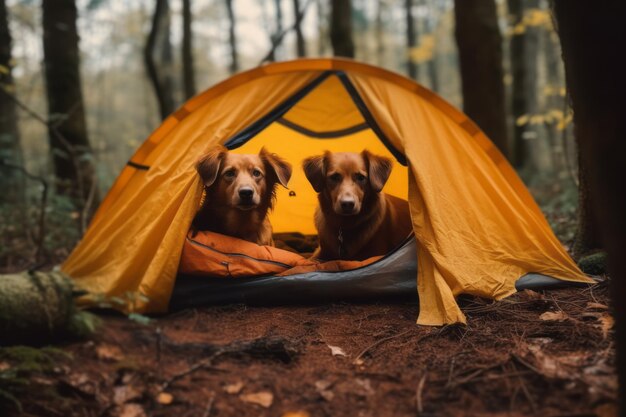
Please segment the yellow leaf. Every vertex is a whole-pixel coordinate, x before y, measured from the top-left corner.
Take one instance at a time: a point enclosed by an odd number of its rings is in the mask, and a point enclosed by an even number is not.
[[[603,339],[606,339],[608,335],[610,330],[612,329],[614,325],[614,321],[613,317],[607,314],[599,318],[599,320],[601,323],[601,328],[603,336]]]
[[[265,408],[269,408],[273,402],[273,393],[266,391],[263,391],[255,393],[247,394],[243,394],[238,397],[245,402],[259,405]]]
[[[287,412],[282,415],[282,417],[310,417],[310,415],[308,412],[304,411],[290,411],[292,412]]]
[[[603,310],[607,310],[609,309],[607,305],[599,303],[593,302],[588,302],[586,306],[586,308],[592,309]]]
[[[544,117],[541,115],[533,115],[530,119],[530,124],[533,125],[543,124],[544,122]]]
[[[530,116],[526,114],[527,115],[523,115],[517,118],[516,123],[517,126],[522,126],[528,123],[530,118]]]
[[[244,385],[244,383],[240,381],[238,381],[238,382],[224,386],[224,391],[228,393],[229,394],[238,394],[242,389]]]
[[[569,318],[566,313],[562,311],[559,311],[555,312],[545,312],[539,316],[540,320],[545,321],[564,321],[568,319]]]
[[[166,392],[162,392],[158,394],[157,398],[157,402],[163,405],[168,405],[172,403],[174,398],[172,394]]]
[[[0,74],[9,74],[10,70],[9,68],[3,65],[0,65]]]

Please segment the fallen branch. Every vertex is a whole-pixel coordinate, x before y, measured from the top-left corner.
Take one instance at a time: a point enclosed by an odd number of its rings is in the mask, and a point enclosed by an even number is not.
[[[359,364],[362,357],[372,349],[387,341],[400,337],[413,331],[413,329],[410,329],[392,336],[387,337],[379,340],[370,345],[364,349],[357,355],[353,361],[353,364]],[[431,334],[430,332],[421,339]]]
[[[163,336],[161,336],[163,344],[175,350],[200,350],[203,352],[210,352],[208,357],[194,364],[185,370],[172,376],[161,385],[161,391],[165,391],[173,383],[180,379],[197,371],[212,366],[214,360],[225,354],[244,354],[254,357],[259,357],[276,359],[286,363],[290,362],[296,351],[290,347],[287,340],[280,338],[260,338],[243,342],[239,341],[223,346],[219,346],[208,344],[185,344],[181,345],[173,343]]]

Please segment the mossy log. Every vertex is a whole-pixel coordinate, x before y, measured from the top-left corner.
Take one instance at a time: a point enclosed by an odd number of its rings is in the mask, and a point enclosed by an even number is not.
[[[25,272],[0,276],[0,345],[34,343],[45,343],[56,337],[73,331],[78,318],[83,314],[76,309],[73,296],[74,288],[71,279],[60,272]]]

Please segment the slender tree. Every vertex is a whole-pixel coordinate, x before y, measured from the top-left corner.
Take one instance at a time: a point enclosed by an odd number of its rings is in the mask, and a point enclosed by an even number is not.
[[[76,25],[77,11],[74,0],[43,0],[42,8],[44,67],[49,119],[49,138],[55,175],[57,180],[57,192],[73,197],[79,206],[94,195],[95,183],[93,156],[87,133],[84,104],[81,83],[80,69],[79,38]]]
[[[626,243],[626,187],[624,171],[626,164],[626,128],[623,117],[623,103],[626,96],[626,82],[623,76],[623,67],[617,62],[606,63],[607,57],[613,57],[626,47],[626,4],[620,1],[600,0],[589,7],[589,2],[582,0],[553,0],[553,6],[561,42],[567,85],[574,115],[575,133],[580,147],[581,163],[588,173],[589,191],[604,244],[608,253],[611,291],[616,322],[617,348],[617,364],[619,380],[619,390],[617,397],[621,404],[620,416],[626,416],[626,303],[621,299],[626,292],[626,259],[623,254]]]
[[[18,130],[16,105],[11,96],[14,92],[15,87],[12,76],[12,40],[9,26],[7,9],[5,0],[0,0],[0,190],[0,204],[20,203],[24,198],[23,185],[24,178],[19,171],[2,165],[3,160],[20,167],[23,163]]]
[[[355,51],[352,32],[352,4],[351,0],[332,0],[332,11],[330,36],[334,55],[352,58],[355,56]]]
[[[299,0],[293,0],[294,14],[295,24],[294,22],[294,27],[296,34],[296,52],[298,57],[306,57],[306,49],[305,40],[302,31],[301,25],[300,8],[300,4]]]
[[[538,108],[537,91],[537,65],[539,34],[539,28],[529,25],[524,25],[524,18],[527,10],[539,8],[539,0],[508,0],[509,13],[513,27],[517,27],[522,30],[513,31],[510,43],[511,66],[513,82],[512,89],[512,112],[515,120],[523,115],[535,114]],[[537,137],[536,126],[528,124],[520,125],[516,123],[514,128],[513,145],[513,164],[518,169],[532,164],[531,156],[529,152],[529,144],[526,136],[531,134]]]
[[[413,0],[405,0],[405,9],[406,27],[407,61],[407,73],[409,77],[413,79],[417,79],[418,73],[418,69],[417,65],[413,59],[411,53],[413,49],[417,44],[415,24],[415,19],[413,13]]]
[[[326,52],[327,48],[328,36],[328,15],[327,10],[325,6],[325,2],[321,0],[316,2],[317,4],[317,15],[318,37],[318,55],[323,56]]]
[[[455,32],[459,53],[464,110],[480,127],[501,151],[504,155],[508,155],[508,137],[507,132],[505,91],[503,81],[503,65],[502,38],[498,25],[495,0],[455,0],[455,15],[456,25]]]
[[[183,80],[185,96],[188,99],[195,95],[196,91],[193,52],[192,14],[191,9],[191,0],[183,0],[183,29],[182,48]]]
[[[427,69],[429,78],[431,83],[430,88],[436,92],[440,90],[439,81],[438,67],[437,63],[438,59],[437,54],[435,49],[431,58],[427,64]],[[428,33],[436,39],[435,33],[436,25],[437,14],[433,6],[431,1],[427,5],[428,15],[425,20],[425,28],[427,33]]]
[[[384,37],[385,30],[384,25],[384,19],[385,5],[384,0],[377,0],[376,16],[375,21],[375,30],[377,43],[376,44],[376,57],[378,65],[382,66],[384,63],[385,50]]]
[[[161,118],[164,119],[170,115],[175,109],[176,105],[174,97],[173,69],[172,50],[170,39],[170,13],[168,0],[157,0],[155,6],[151,29],[144,50],[144,61],[149,78],[157,97]]]
[[[225,0],[229,22],[229,41],[231,52],[231,62],[229,68],[231,74],[235,73],[239,71],[239,65],[237,48],[236,31],[236,22],[233,7],[233,0]]]

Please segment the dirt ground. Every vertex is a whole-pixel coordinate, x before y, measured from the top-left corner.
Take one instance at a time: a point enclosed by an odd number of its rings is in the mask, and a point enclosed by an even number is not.
[[[416,326],[417,306],[404,304],[368,305],[341,304],[293,307],[249,307],[238,305],[187,310],[142,324],[117,315],[104,315],[102,329],[90,340],[70,343],[60,348],[71,355],[60,357],[53,370],[30,377],[28,391],[19,397],[24,409],[23,416],[171,416],[175,417],[240,416],[548,416],[608,416],[615,415],[616,388],[615,355],[608,303],[607,282],[591,288],[572,288],[542,292],[525,291],[498,303],[469,297],[461,301],[469,324],[436,328]],[[19,415],[9,407],[7,416]]]

